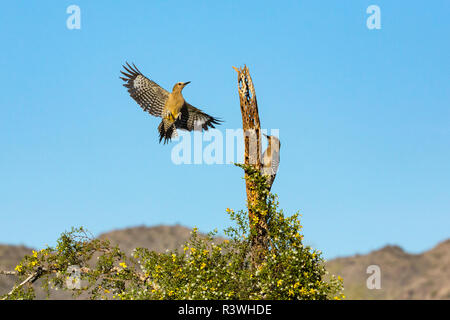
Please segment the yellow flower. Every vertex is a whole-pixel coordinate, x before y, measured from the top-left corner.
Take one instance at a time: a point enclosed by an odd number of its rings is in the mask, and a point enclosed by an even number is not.
[[[175,262],[176,260],[176,255],[174,254],[172,254],[172,261]]]
[[[20,265],[18,265],[15,267],[15,271],[20,272],[22,271],[22,265],[18,264]]]
[[[35,258],[37,258],[37,254],[39,253],[33,250],[32,252],[32,256]]]
[[[202,266],[201,264],[200,269],[202,269],[206,267],[206,263],[202,263]]]
[[[294,287],[294,289],[298,287],[300,284],[299,282],[296,282],[293,287]]]
[[[118,266],[120,266],[125,269],[126,267],[127,269],[127,267],[126,263],[122,262],[118,264],[120,265]]]
[[[293,290],[291,289],[290,288],[288,294],[291,296],[295,295],[294,294]]]
[[[278,280],[277,285],[277,287],[281,286],[281,285],[283,281],[284,280],[279,279],[281,280]]]

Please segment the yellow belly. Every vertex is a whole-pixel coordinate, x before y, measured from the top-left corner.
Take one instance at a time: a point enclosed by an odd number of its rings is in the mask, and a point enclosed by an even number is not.
[[[174,114],[170,112],[166,117],[166,119],[172,122],[173,122],[178,118],[178,114],[174,115]]]

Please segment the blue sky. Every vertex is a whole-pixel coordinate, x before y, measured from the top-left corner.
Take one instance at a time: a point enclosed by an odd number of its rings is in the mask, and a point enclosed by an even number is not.
[[[60,233],[72,226],[84,226],[95,234],[115,229],[139,225],[180,224],[208,231],[230,225],[225,208],[241,209],[246,204],[241,170],[229,165],[174,165],[171,160],[172,145],[159,145],[157,137],[158,120],[143,112],[128,95],[119,77],[122,62],[132,61],[149,77],[169,90],[178,81],[193,81],[184,91],[185,98],[192,104],[226,121],[219,130],[240,128],[241,123],[235,71],[230,67],[248,64],[256,87],[262,127],[279,129],[282,142],[281,165],[273,189],[286,213],[301,211],[306,243],[323,251],[326,258],[367,252],[387,244],[397,244],[411,252],[420,252],[449,237],[450,209],[450,2],[446,0],[420,1],[224,1],[220,2],[134,1],[17,1],[4,3],[0,12],[1,61],[0,130],[0,243],[21,244],[38,247],[54,243]],[[68,30],[66,8],[73,3],[81,8],[81,30]],[[368,30],[366,8],[373,3],[381,8],[381,30]]]

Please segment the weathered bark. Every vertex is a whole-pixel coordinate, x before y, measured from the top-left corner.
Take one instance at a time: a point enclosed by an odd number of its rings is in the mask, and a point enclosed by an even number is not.
[[[243,126],[245,152],[244,155],[244,164],[252,166],[259,171],[261,171],[261,132],[257,101],[254,87],[247,65],[242,68],[238,68],[232,67],[238,72],[238,88]],[[258,201],[265,201],[256,190],[252,182],[248,180],[246,172],[246,182],[247,204],[249,214],[249,218],[252,236],[251,242],[252,246],[252,264],[256,267],[263,261],[268,248],[267,222],[266,217],[255,209]]]

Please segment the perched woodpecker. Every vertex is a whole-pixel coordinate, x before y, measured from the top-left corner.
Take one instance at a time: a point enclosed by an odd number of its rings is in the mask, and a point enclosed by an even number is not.
[[[145,111],[156,117],[161,117],[162,121],[158,127],[159,135],[159,143],[164,139],[164,144],[177,136],[177,129],[190,131],[195,130],[207,130],[214,127],[222,122],[222,121],[207,114],[187,103],[182,94],[182,90],[190,82],[179,82],[174,85],[171,93],[164,89],[154,82],[143,75],[133,63],[133,67],[127,63],[122,67],[126,70],[120,72],[126,77],[119,77],[125,82],[124,86],[127,88],[130,95],[141,107]]]
[[[278,170],[280,159],[280,150],[281,144],[279,139],[274,136],[265,135],[268,140],[268,146],[263,154],[262,159],[262,164],[261,173],[267,177],[267,183],[269,186],[269,190],[270,190],[276,176]]]

